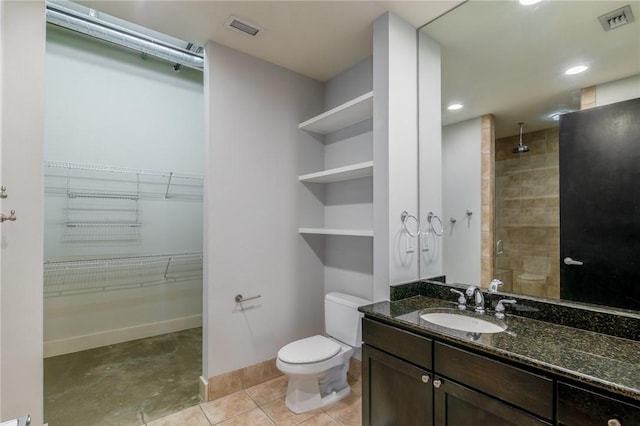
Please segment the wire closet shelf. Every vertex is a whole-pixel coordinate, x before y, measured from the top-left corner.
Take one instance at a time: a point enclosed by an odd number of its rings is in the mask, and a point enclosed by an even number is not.
[[[189,253],[179,253],[137,256],[110,257],[52,261],[48,260],[44,262],[44,297],[50,297],[61,296],[122,289],[135,288],[196,280],[202,280],[202,268],[203,252],[191,252]]]
[[[74,198],[114,199],[135,200],[142,198],[182,199],[202,200],[204,177],[200,175],[158,170],[127,168],[122,167],[58,161],[44,161],[46,182],[45,190],[52,195],[58,194]]]

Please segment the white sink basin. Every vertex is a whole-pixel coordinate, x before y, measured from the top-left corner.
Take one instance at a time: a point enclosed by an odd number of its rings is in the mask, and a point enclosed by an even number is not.
[[[442,313],[427,313],[420,316],[422,319],[433,324],[457,330],[474,333],[498,333],[506,330],[506,326],[499,325],[495,323],[478,318],[460,314],[446,313]]]

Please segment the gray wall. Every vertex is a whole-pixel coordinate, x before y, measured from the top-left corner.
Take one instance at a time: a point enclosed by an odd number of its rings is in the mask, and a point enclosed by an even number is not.
[[[285,343],[323,331],[323,265],[321,260],[298,233],[299,173],[299,148],[304,139],[312,137],[297,129],[298,123],[321,112],[323,104],[323,84],[266,62],[209,41],[206,47],[208,72],[205,76],[205,105],[207,128],[207,170],[205,194],[205,252],[209,252],[205,264],[205,284],[204,311],[205,318],[204,377],[210,377],[273,358]],[[262,298],[241,308],[232,300],[238,292],[247,297],[261,294]]]

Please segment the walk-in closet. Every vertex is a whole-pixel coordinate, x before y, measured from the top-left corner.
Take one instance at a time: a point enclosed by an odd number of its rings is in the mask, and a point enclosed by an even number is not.
[[[204,167],[203,78],[201,69],[166,58],[160,59],[143,43],[154,38],[156,45],[175,46],[175,53],[196,57],[203,54],[193,45],[122,22],[77,4],[47,2],[44,177],[44,380],[45,420],[50,426],[122,424],[142,424],[198,402],[202,346],[202,242]],[[121,42],[137,40],[126,48]]]

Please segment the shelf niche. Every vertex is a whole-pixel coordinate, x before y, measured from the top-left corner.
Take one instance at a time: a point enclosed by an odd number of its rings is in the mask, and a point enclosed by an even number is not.
[[[373,117],[373,91],[369,92],[336,107],[299,124],[298,128],[302,130],[325,135],[350,126],[357,123]]]

